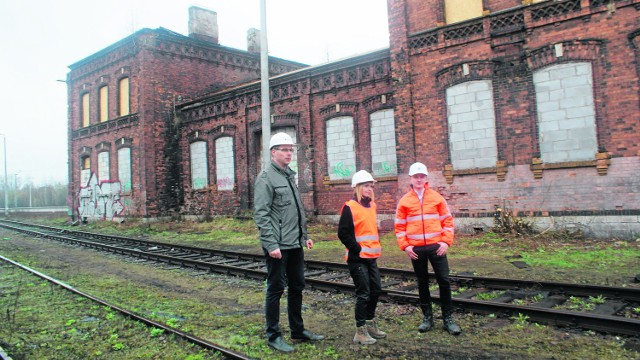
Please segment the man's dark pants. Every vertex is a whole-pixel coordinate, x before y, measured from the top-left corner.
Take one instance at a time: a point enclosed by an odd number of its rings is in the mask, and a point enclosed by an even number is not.
[[[303,319],[301,314],[302,310],[302,292],[305,286],[304,271],[304,253],[302,248],[287,250],[281,250],[282,255],[282,259],[275,259],[266,254],[267,276],[267,283],[265,307],[266,325],[266,333],[269,341],[273,341],[278,337],[283,335],[279,326],[280,310],[280,300],[285,289],[288,285],[287,307],[288,311],[288,318],[292,336],[301,335],[304,329]]]

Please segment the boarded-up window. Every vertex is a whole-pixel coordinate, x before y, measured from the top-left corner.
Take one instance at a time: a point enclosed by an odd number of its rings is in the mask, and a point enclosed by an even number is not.
[[[542,161],[546,163],[552,163],[572,161],[593,160],[597,151],[597,143],[593,89],[592,68],[589,62],[577,62],[556,65],[544,68],[535,72],[533,78],[535,88],[540,150]]]
[[[118,157],[118,180],[120,181],[121,187],[123,193],[127,193],[131,191],[132,187],[131,166],[131,148],[122,148],[117,151]]]
[[[98,154],[98,179],[101,181],[110,180],[110,161],[109,152],[103,151]]]
[[[82,127],[86,127],[90,125],[90,95],[91,94],[87,93],[82,96]]]
[[[497,160],[497,150],[495,120],[492,85],[491,80],[478,80],[465,82],[446,89],[447,115],[449,138],[449,144],[451,160],[454,169],[465,169],[495,167]]]
[[[80,176],[81,186],[83,187],[87,186],[91,175],[91,161],[89,156],[88,156],[81,158],[81,165]]]
[[[208,181],[208,170],[206,148],[206,141],[197,141],[190,144],[191,175],[191,185],[194,190],[203,189],[207,187]]]
[[[99,105],[100,109],[99,110],[100,116],[99,120],[100,122],[104,122],[109,120],[108,111],[108,86],[104,86],[100,88],[99,95]]]
[[[450,24],[474,18],[481,17],[483,12],[482,0],[445,0],[445,20],[447,24]]]
[[[216,139],[215,143],[216,159],[216,181],[218,190],[233,190],[234,186],[235,178],[234,153],[233,148],[233,140],[231,136],[227,136]]]
[[[397,175],[396,142],[395,133],[394,113],[393,109],[388,109],[375,112],[370,115],[371,156],[372,160],[372,171],[374,176],[392,176]]]
[[[119,116],[124,116],[130,114],[130,97],[129,82],[129,78],[124,78],[119,81]]]
[[[355,172],[356,163],[355,160],[355,143],[353,118],[349,116],[344,116],[331,119],[326,122],[328,171],[330,180],[343,180],[350,179]]]

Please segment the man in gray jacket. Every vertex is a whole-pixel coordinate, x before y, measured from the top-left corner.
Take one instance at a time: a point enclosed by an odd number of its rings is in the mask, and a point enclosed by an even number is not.
[[[270,142],[271,162],[257,177],[254,190],[254,219],[259,230],[261,245],[265,254],[267,270],[267,282],[265,308],[266,330],[269,346],[283,352],[291,352],[295,349],[283,340],[279,324],[280,308],[280,300],[286,286],[288,285],[288,295],[287,299],[288,317],[292,339],[304,341],[322,340],[324,336],[318,335],[304,328],[302,316],[302,292],[305,286],[304,271],[304,256],[303,247],[313,248],[313,242],[307,235],[305,212],[295,180],[295,173],[288,166],[292,160],[295,145],[291,137],[284,132],[273,135]]]

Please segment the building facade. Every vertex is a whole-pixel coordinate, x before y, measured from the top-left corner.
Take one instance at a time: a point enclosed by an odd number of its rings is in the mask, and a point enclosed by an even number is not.
[[[418,160],[429,166],[430,185],[445,195],[461,231],[491,228],[497,209],[530,219],[539,230],[569,228],[594,236],[629,238],[640,233],[640,49],[640,0],[574,0],[552,1],[481,0],[388,0],[390,48],[312,68],[279,59],[270,60],[271,132],[287,131],[300,144],[293,165],[308,214],[327,221],[335,221],[341,205],[351,194],[350,179],[355,170],[368,169],[378,181],[376,193],[382,228],[391,228],[396,200],[408,189],[408,166]],[[259,57],[254,53],[217,46],[217,35],[184,37],[164,29],[144,30],[72,66],[69,76],[69,151],[72,206],[78,216],[108,219],[125,216],[160,217],[174,215],[189,217],[241,214],[252,209],[253,183],[261,165],[261,119]]]

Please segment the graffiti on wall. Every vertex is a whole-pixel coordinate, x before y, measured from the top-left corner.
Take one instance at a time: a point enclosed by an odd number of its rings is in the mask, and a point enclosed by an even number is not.
[[[95,173],[91,173],[90,170],[83,170],[82,178],[85,185],[80,188],[79,199],[78,213],[81,219],[89,219],[112,220],[117,217],[124,215],[126,207],[121,198],[121,185],[119,181],[99,181]]]

